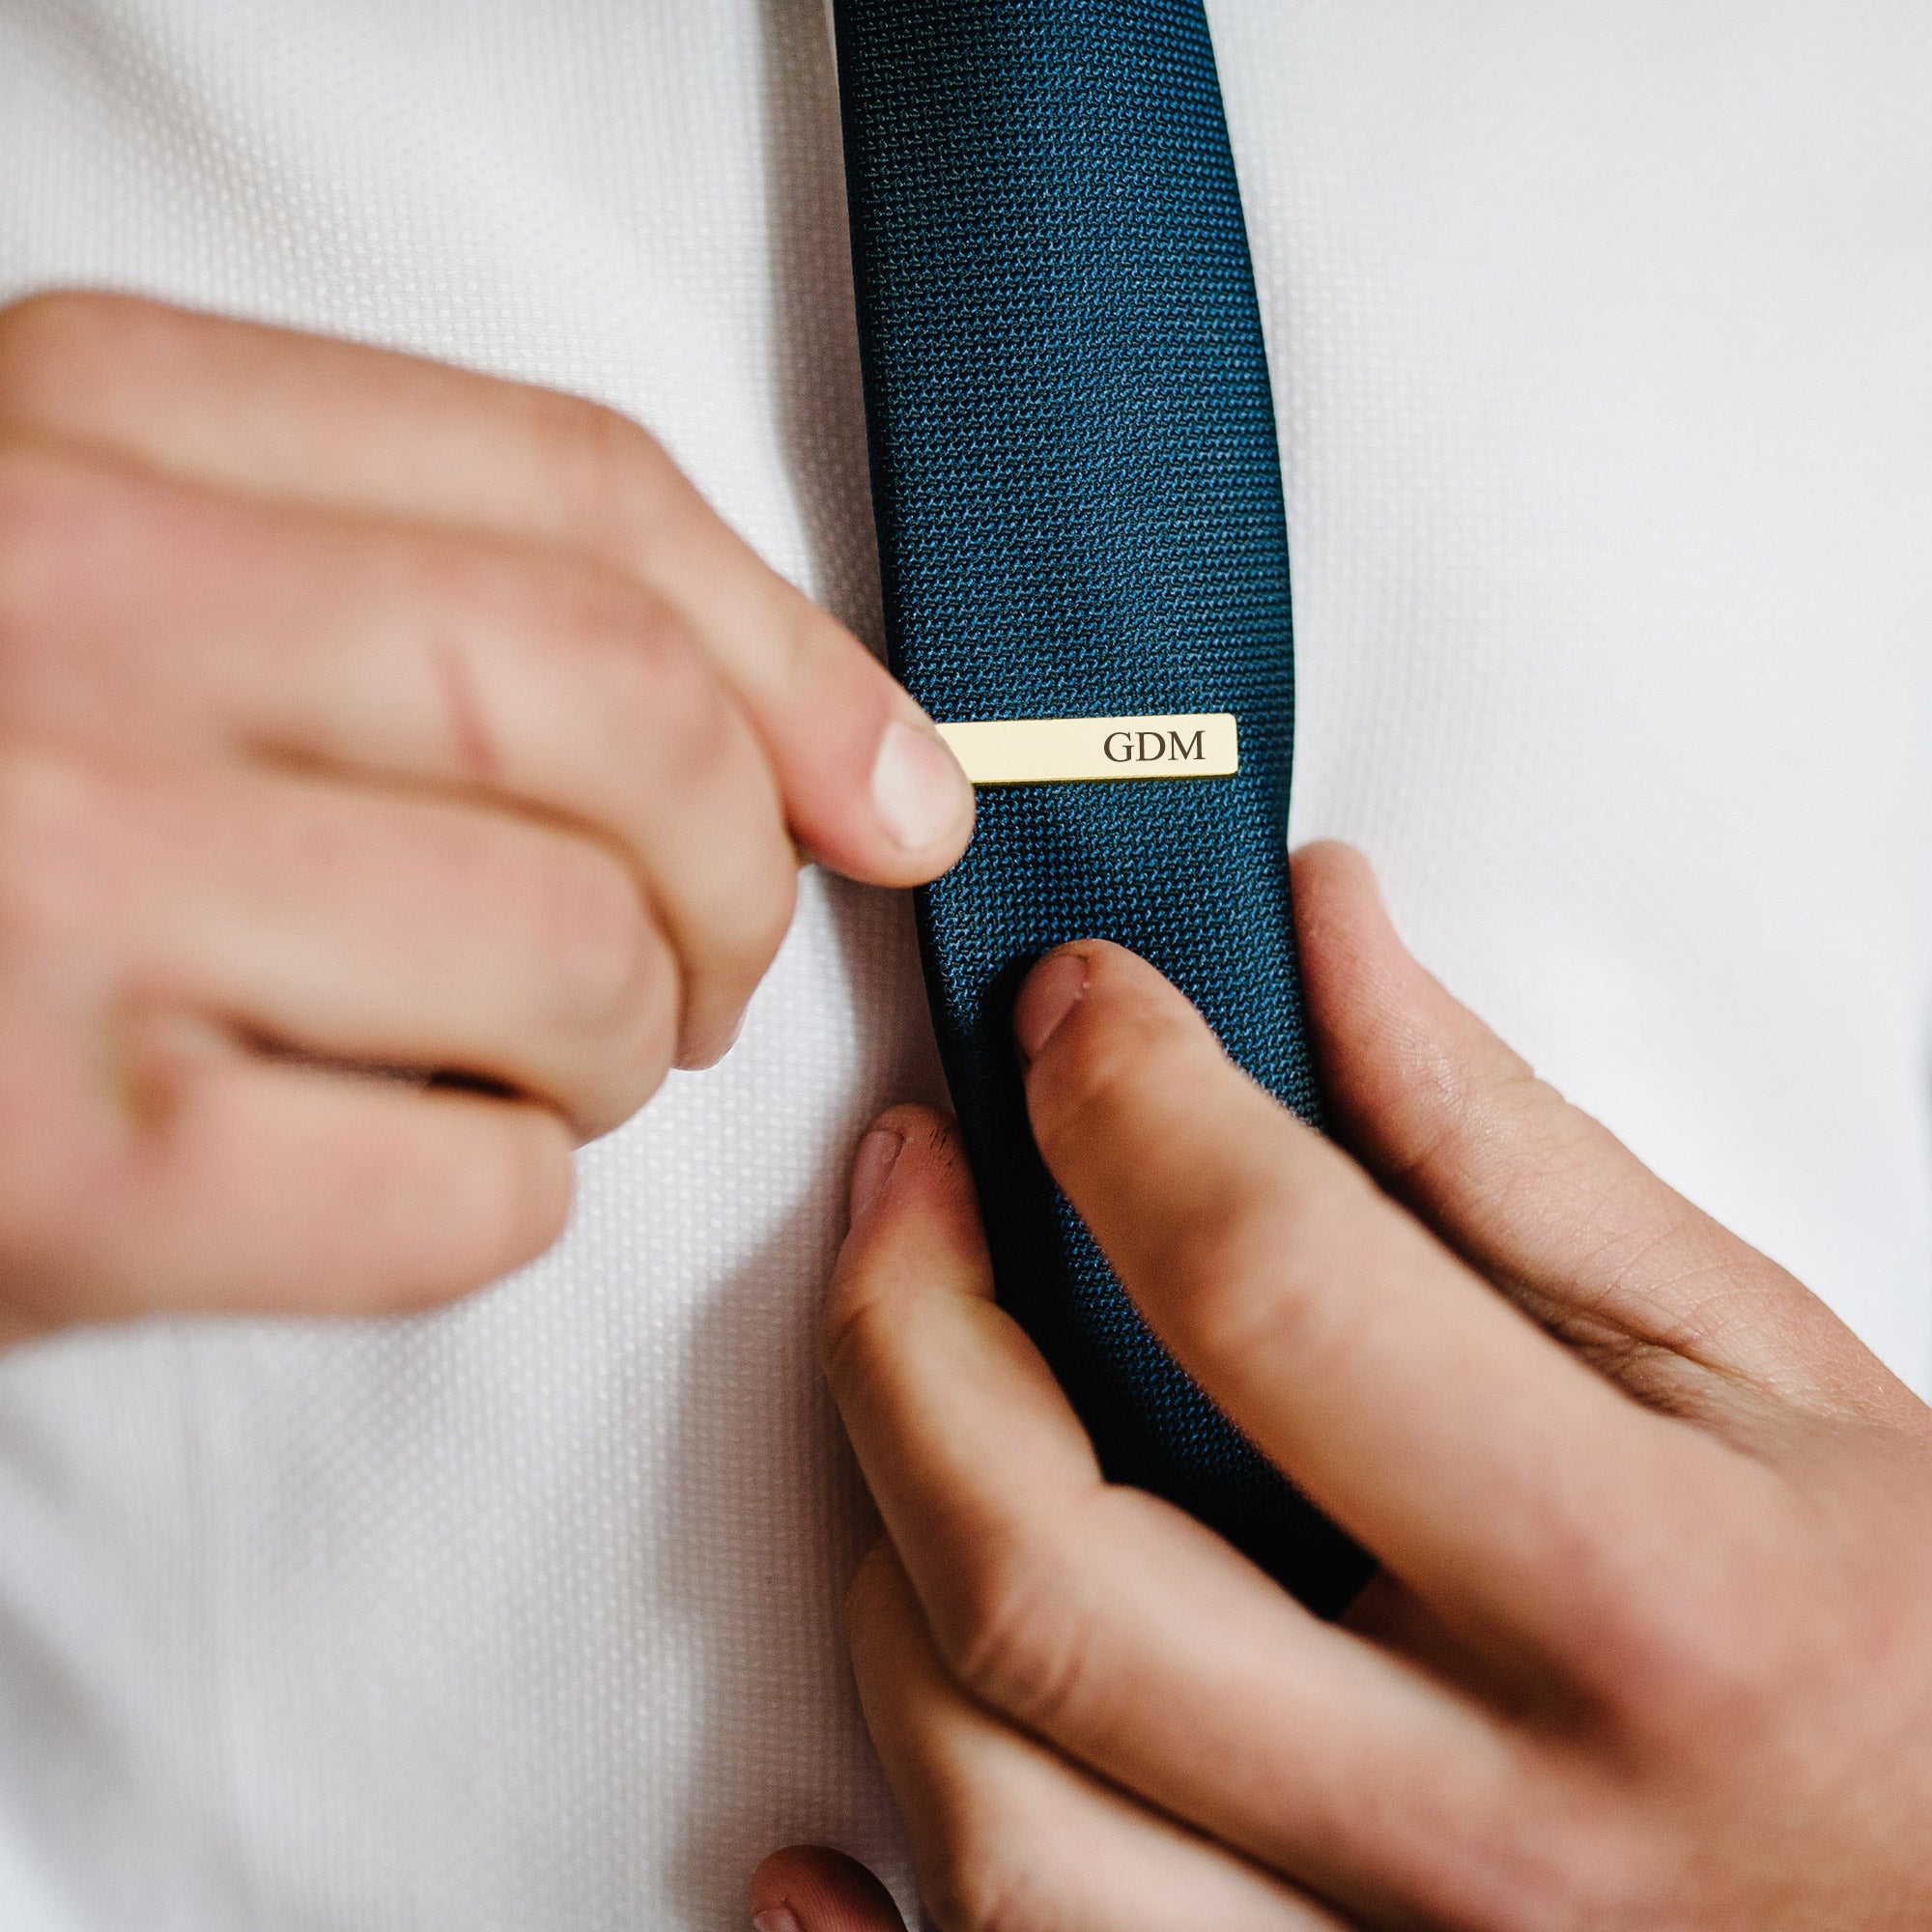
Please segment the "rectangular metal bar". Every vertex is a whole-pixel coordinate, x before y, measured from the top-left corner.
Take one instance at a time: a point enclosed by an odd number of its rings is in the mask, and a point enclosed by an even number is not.
[[[938,729],[976,786],[1067,781],[1194,779],[1232,776],[1239,770],[1238,727],[1234,713],[1161,716],[983,721],[939,724]]]

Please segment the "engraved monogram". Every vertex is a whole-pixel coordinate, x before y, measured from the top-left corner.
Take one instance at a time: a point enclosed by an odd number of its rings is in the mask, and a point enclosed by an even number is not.
[[[1198,729],[1186,737],[1179,731],[1118,731],[1107,733],[1102,740],[1103,754],[1112,762],[1150,762],[1166,759],[1205,762],[1204,729]]]

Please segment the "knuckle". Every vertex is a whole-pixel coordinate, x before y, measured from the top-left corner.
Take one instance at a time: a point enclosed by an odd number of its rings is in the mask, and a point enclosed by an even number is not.
[[[1055,1917],[1043,1869],[1047,1849],[1035,1827],[1005,1795],[980,1784],[949,1790],[940,1805],[932,1844],[921,1847],[918,1861],[921,1895],[942,1932],[1055,1932],[1060,1920]]]
[[[770,827],[742,841],[740,850],[716,855],[717,876],[697,887],[704,898],[699,911],[698,956],[692,961],[693,974],[708,982],[732,1005],[744,1004],[776,956],[789,928],[796,903],[797,874],[788,844],[775,819]]]
[[[781,613],[769,638],[772,677],[781,689],[792,688],[821,703],[866,721],[866,737],[869,743],[883,724],[883,717],[867,716],[889,705],[892,678],[875,657],[848,628],[803,594],[787,586]]]
[[[682,618],[664,601],[639,594],[613,614],[615,620],[598,639],[597,690],[615,721],[628,728],[633,744],[650,743],[660,761],[680,776],[696,779],[743,754],[736,734],[737,717],[718,679]]]
[[[58,466],[39,456],[13,449],[0,452],[0,672],[13,687],[23,670],[43,654],[48,643],[47,614],[57,604],[63,554],[77,551],[79,507]]]
[[[104,898],[112,896],[122,813],[116,810],[107,786],[78,759],[53,752],[14,749],[0,753],[0,950],[11,955],[69,943],[97,926]]]
[[[0,723],[98,738],[143,726],[147,711],[125,703],[128,685],[152,668],[152,638],[144,633],[172,588],[197,570],[206,528],[189,497],[175,486],[49,443],[6,440],[0,431]]]
[[[659,523],[681,478],[662,444],[638,423],[609,408],[561,391],[535,389],[527,391],[535,450],[546,470],[560,525],[571,530],[596,554],[620,555],[636,548],[637,533]]]
[[[743,755],[737,714],[689,626],[668,602],[646,594],[636,594],[625,605],[602,654],[600,684],[609,701],[678,772],[695,778]]]
[[[1063,1556],[1066,1538],[1043,1524],[1002,1524],[989,1531],[980,1524],[963,1541],[965,1555],[950,1592],[934,1620],[934,1636],[953,1674],[970,1694],[1030,1725],[1052,1731],[1064,1725],[1083,1696],[1094,1642]]]
[[[819,1365],[843,1409],[888,1410],[904,1349],[893,1318],[894,1299],[882,1293],[870,1270],[853,1263],[850,1245],[838,1264],[819,1313]]]
[[[953,1678],[980,1701],[1038,1728],[1054,1729],[1071,1721],[1101,1675],[1092,1668],[1096,1634],[1076,1583],[1074,1505],[1022,1521],[991,1520],[980,1512],[935,1523],[932,1540],[940,1562],[926,1618],[934,1644]],[[820,1345],[828,1378],[845,1413],[894,1414],[904,1407],[898,1364],[908,1346],[892,1295],[878,1293],[860,1269],[837,1276],[822,1317]],[[889,1600],[893,1560],[882,1550],[860,1566],[847,1595],[847,1623],[855,1638],[874,1624]]]
[[[584,625],[594,656],[592,681],[601,732],[610,738],[611,769],[636,772],[640,793],[629,808],[640,827],[655,823],[668,797],[679,810],[692,811],[708,799],[707,819],[733,832],[706,841],[701,872],[687,859],[677,877],[676,902],[690,914],[691,969],[749,991],[778,951],[790,923],[796,896],[796,866],[775,783],[757,743],[721,681],[676,614],[656,600],[639,599],[612,619],[595,612]]]
[[[109,1115],[94,1104],[98,1046],[82,1034],[110,1001],[121,961],[105,926],[120,896],[121,842],[109,789],[80,763],[58,753],[0,751],[0,1267],[13,1299],[48,1295],[98,1236],[117,1183],[121,1142]]]
[[[1592,1638],[1584,1669],[1589,1689],[1605,1722],[1617,1734],[1691,1760],[1748,1761],[1776,1750],[1798,1714],[1837,1700],[1864,1596],[1847,1577],[1818,1567],[1809,1527],[1797,1521],[1781,1475],[1707,1439],[1677,1437],[1652,1479],[1680,1498],[1681,1512],[1642,1541],[1610,1535],[1584,1497],[1548,1534],[1552,1548],[1585,1583]],[[1821,1606],[1815,1618],[1793,1617],[1793,1603]]]
[[[855,1265],[850,1246],[835,1272],[821,1310],[818,1331],[818,1353],[823,1374],[844,1412],[892,1415],[899,1403],[896,1392],[909,1344],[900,1299],[890,1294],[862,1258]]]
[[[530,391],[537,450],[548,470],[560,524],[588,554],[648,570],[696,539],[724,541],[752,557],[657,439],[634,420],[607,408],[558,391]],[[801,593],[775,578],[781,616],[761,633],[760,674],[781,689],[806,681],[829,665],[845,665],[857,675],[883,685],[887,674],[852,633]]]
[[[1212,1174],[1198,1177],[1188,1199],[1161,1223],[1157,1263],[1172,1291],[1162,1298],[1166,1316],[1191,1357],[1230,1364],[1264,1355],[1308,1363],[1324,1356],[1333,1360],[1364,1333],[1358,1299],[1337,1290],[1361,1276],[1372,1243],[1403,1238],[1385,1226],[1371,1183],[1351,1169],[1324,1160],[1315,1167],[1263,1157],[1252,1162],[1236,1157]]]
[[[842,1605],[843,1620],[849,1642],[856,1648],[863,1645],[889,1615],[898,1590],[895,1562],[888,1544],[882,1538],[866,1552],[847,1585]]]
[[[1283,1182],[1264,1204],[1243,1199],[1211,1204],[1174,1234],[1162,1260],[1177,1291],[1172,1299],[1172,1319],[1187,1337],[1190,1353],[1214,1362],[1239,1361],[1263,1350],[1279,1358],[1305,1360],[1332,1341],[1333,1282],[1350,1278],[1349,1244],[1329,1238],[1321,1210]]]
[[[775,825],[772,837],[759,841],[745,889],[732,897],[738,923],[735,949],[755,979],[776,955],[788,931],[797,903],[797,867],[788,842]]]
[[[1561,1833],[1562,1860],[1539,1859],[1531,1870],[1520,1870],[1510,1890],[1504,1924],[1512,1929],[1561,1928],[1561,1932],[1635,1932],[1686,1923],[1685,1901],[1694,1894],[1670,1849],[1629,1817],[1627,1805],[1597,1794],[1598,1815],[1587,1825],[1574,1823]]]
[[[572,841],[565,853],[547,867],[534,913],[547,951],[558,966],[553,980],[568,1024],[606,1040],[613,1037],[638,1043],[665,1029],[667,1004],[675,1005],[666,948],[646,908],[635,877],[616,856],[582,841]]]
[[[504,1128],[453,1183],[465,1208],[459,1224],[465,1231],[461,1243],[452,1245],[448,1269],[440,1280],[432,1275],[415,1306],[440,1305],[536,1259],[561,1235],[569,1214],[575,1179],[567,1139],[552,1119],[528,1109],[503,1121]]]
[[[1654,1588],[1610,1626],[1602,1660],[1610,1705],[1624,1722],[1655,1733],[1659,1728],[1698,1747],[1744,1753],[1776,1727],[1776,1713],[1787,1704],[1788,1662],[1785,1654],[1785,1621],[1777,1608],[1751,1590],[1663,1601]]]
[[[655,768],[698,780],[724,762],[741,760],[747,749],[737,712],[685,618],[667,599],[600,570],[563,560],[543,564],[532,600],[552,647],[566,652],[600,737],[634,762],[647,746]]]
[[[104,330],[112,330],[130,305],[127,298],[78,291],[56,290],[32,294],[0,309],[0,410],[37,387],[47,372],[63,366],[75,348],[97,341]]]
[[[1052,1038],[1050,1065],[1030,1094],[1037,1135],[1051,1165],[1092,1168],[1094,1150],[1136,1149],[1157,1160],[1148,1122],[1164,1121],[1175,1140],[1195,1140],[1205,1125],[1225,1141],[1225,1156],[1209,1164],[1191,1162],[1185,1193],[1169,1184],[1136,1211],[1149,1251],[1143,1260],[1166,1284],[1162,1307],[1197,1355],[1215,1360],[1236,1359],[1263,1342],[1301,1353],[1328,1339],[1336,1311],[1330,1285],[1359,1270],[1363,1214],[1377,1212],[1369,1183],[1344,1167],[1282,1156],[1293,1151],[1275,1138],[1276,1109],[1218,1063],[1204,1067],[1202,1037],[1173,1014],[1159,1010],[1065,1027]],[[1236,1136],[1226,1129],[1229,1109],[1255,1107],[1256,1132]],[[1239,1084],[1204,1088],[1204,1075]]]
[[[32,294],[0,310],[0,420],[41,424],[55,430],[85,411],[101,377],[165,359],[174,345],[193,330],[209,327],[208,317],[140,296],[86,290],[55,290]]]
[[[26,662],[38,662],[52,646],[56,615],[72,605],[99,572],[114,501],[105,478],[81,463],[43,449],[16,445],[0,449],[0,668],[15,671]]]

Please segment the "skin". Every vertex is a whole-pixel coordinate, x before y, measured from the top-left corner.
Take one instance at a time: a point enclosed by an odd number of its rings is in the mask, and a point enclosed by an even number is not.
[[[1083,1434],[1030,1343],[996,1307],[974,1198],[951,1122],[920,1108],[889,1113],[860,1150],[851,1228],[825,1311],[823,1360],[887,1531],[851,1586],[848,1625],[862,1703],[912,1838],[923,1904],[941,1932],[1333,1932],[1342,1926],[1502,1932],[1832,1932],[1932,1924],[1932,1416],[1802,1284],[1684,1201],[1532,1072],[1405,952],[1359,855],[1331,844],[1297,856],[1295,888],[1313,1029],[1343,1146],[1323,1143],[1235,1069],[1184,1000],[1139,959],[1094,942],[1049,956],[1021,992],[1015,1028],[1040,1149],[1162,1341],[1242,1428],[1385,1568],[1340,1628],[1316,1621],[1217,1539],[1153,1498],[1102,1482]],[[796,1848],[761,1867],[751,1896],[760,1932],[897,1932],[898,1916],[846,1862]]]
[[[1094,943],[1054,954],[1028,982],[1015,1020],[1039,1145],[1157,1332],[1229,1414],[1386,1567],[1342,1628],[1319,1625],[1213,1537],[1148,1496],[1108,1486],[1038,1356],[996,1308],[969,1180],[946,1120],[900,1108],[867,1142],[855,1170],[853,1227],[826,1310],[825,1365],[888,1532],[853,1583],[849,1615],[860,1691],[942,1932],[1378,1927],[1818,1932],[1932,1923],[1932,1545],[1909,1532],[1932,1508],[1928,1414],[1802,1286],[1682,1201],[1529,1071],[1402,952],[1358,857],[1317,847],[1296,865],[1312,1020],[1345,1151],[1314,1137],[1234,1070],[1185,1003],[1139,960]],[[372,351],[108,297],[63,296],[0,310],[0,1342],[157,1310],[370,1313],[428,1306],[494,1279],[548,1245],[567,1211],[572,1147],[628,1118],[668,1073],[724,1052],[789,921],[799,854],[891,887],[938,875],[971,834],[971,790],[921,713],[854,639],[756,559],[641,430],[587,403]],[[899,1921],[877,1881],[836,1854],[796,1848],[760,1867],[751,1900],[762,1932],[883,1932]]]
[[[0,310],[0,1341],[163,1309],[361,1313],[420,1308],[482,1285],[543,1250],[565,1220],[574,1146],[625,1121],[677,1065],[719,1058],[787,928],[801,852],[866,881],[903,887],[943,872],[971,835],[972,790],[918,708],[857,641],[735,538],[644,431],[595,405],[402,356],[121,298],[65,294]]]

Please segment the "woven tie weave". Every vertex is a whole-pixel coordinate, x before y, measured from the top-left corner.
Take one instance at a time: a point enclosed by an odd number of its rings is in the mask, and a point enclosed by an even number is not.
[[[1320,1114],[1300,1005],[1284,843],[1293,724],[1290,588],[1278,450],[1259,314],[1211,45],[1200,0],[840,0],[835,5],[862,345],[890,647],[897,675],[938,720],[1233,712],[1240,724],[1240,775],[1216,781],[1026,785],[981,791],[977,838],[962,864],[918,898],[922,947],[941,1051],[986,1217],[1000,1296],[1039,1346],[1089,1429],[1108,1477],[1164,1494],[1223,1534],[1317,1608],[1334,1610],[1360,1585],[1366,1562],[1225,1420],[1152,1338],[1034,1151],[1010,1035],[1011,1001],[1030,964],[1062,940],[1104,936],[1141,952],[1195,1001],[1237,1063],[1308,1120]]]

